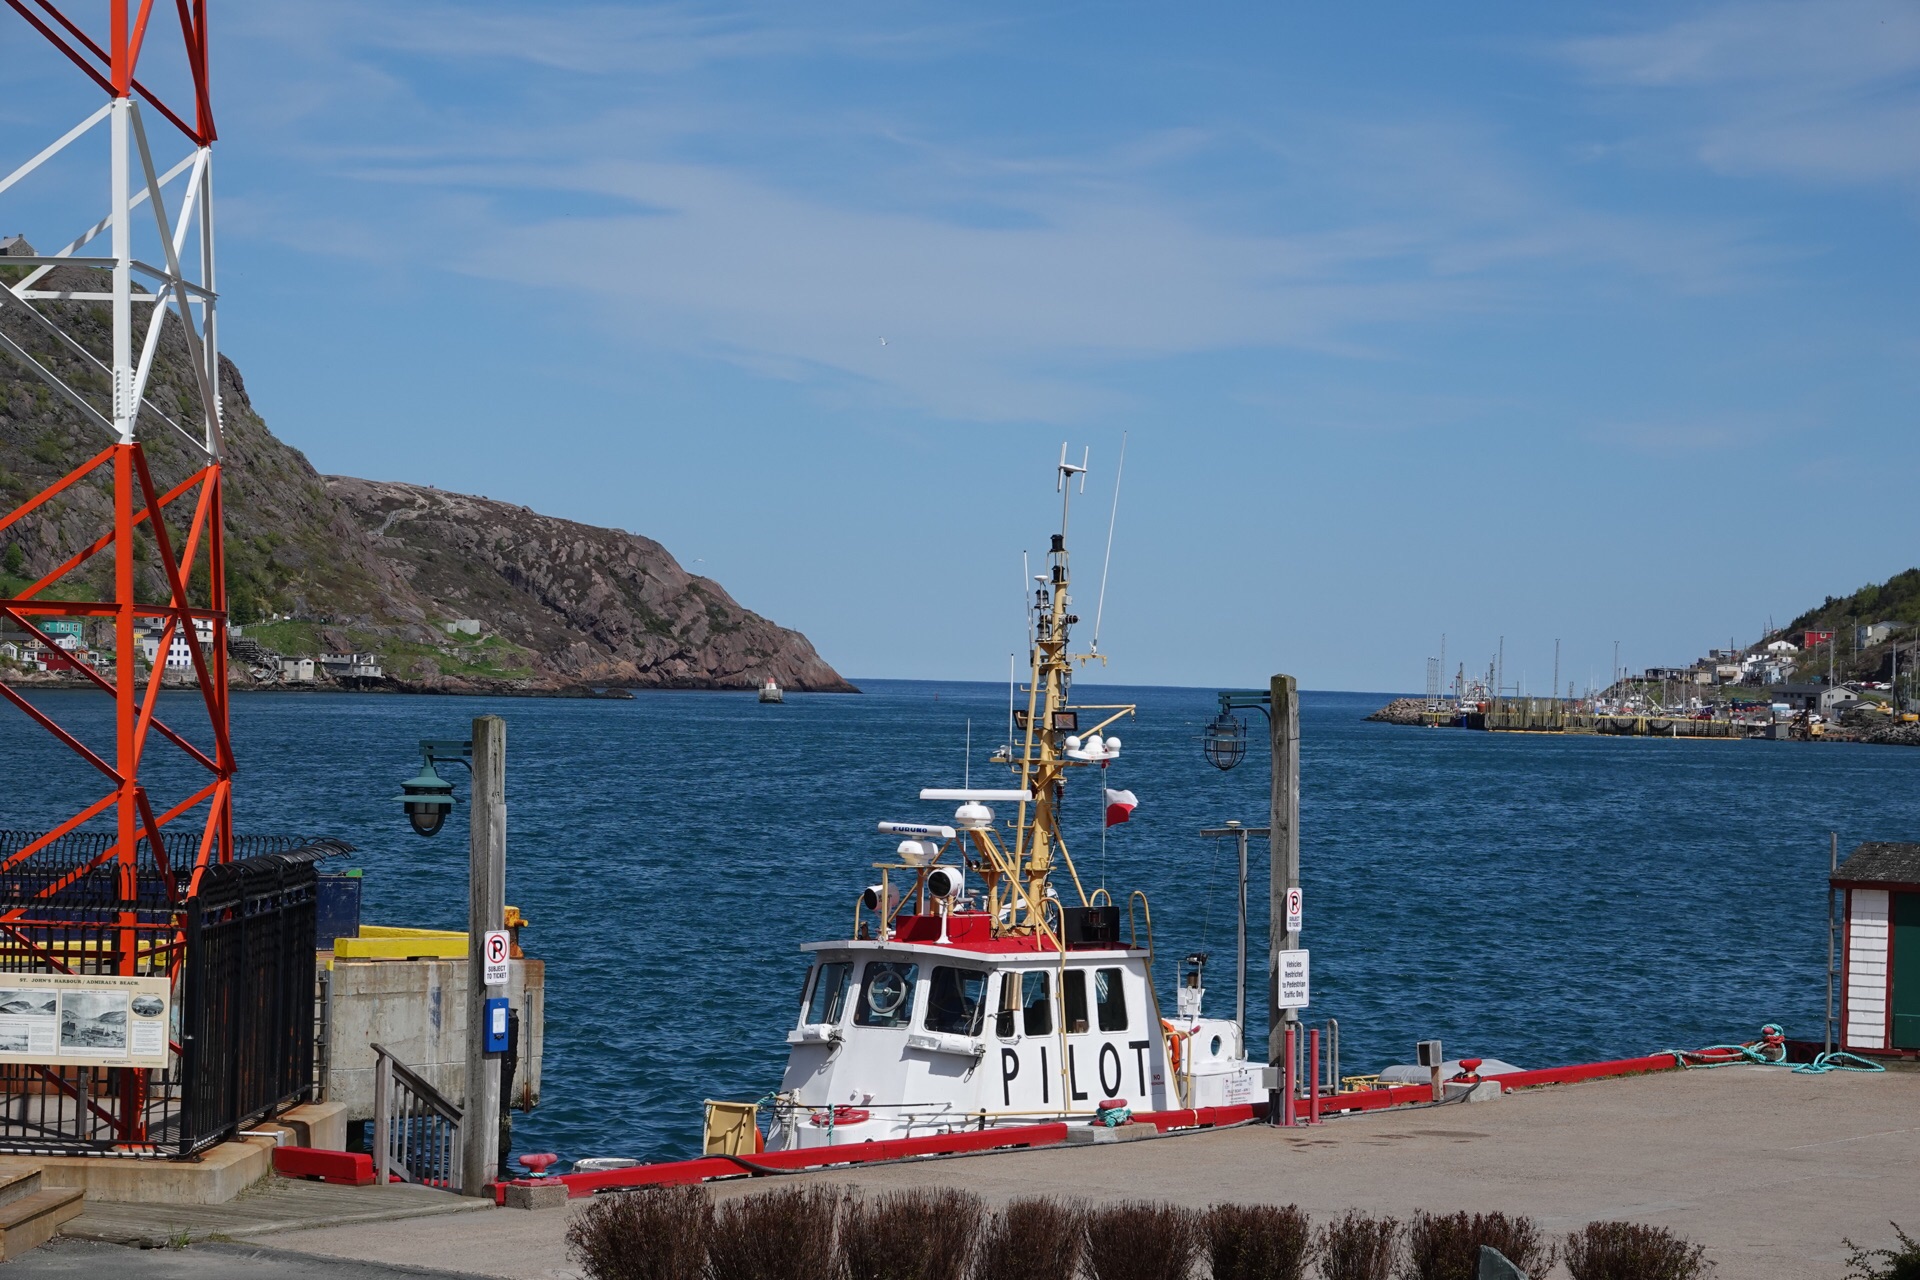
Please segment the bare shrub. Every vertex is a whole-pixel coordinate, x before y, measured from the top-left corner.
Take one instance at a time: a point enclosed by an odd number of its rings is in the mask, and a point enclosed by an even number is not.
[[[567,1226],[567,1254],[593,1280],[703,1280],[714,1214],[706,1189],[697,1187],[649,1189],[628,1194],[599,1196]]]
[[[1416,1214],[1405,1230],[1406,1245],[1399,1274],[1406,1280],[1477,1280],[1481,1245],[1491,1246],[1527,1275],[1542,1276],[1552,1268],[1557,1252],[1544,1238],[1536,1221],[1530,1218],[1499,1213],[1438,1215],[1422,1211]]]
[[[1215,1205],[1202,1217],[1201,1228],[1213,1280],[1304,1280],[1312,1252],[1312,1235],[1307,1215],[1295,1205]]]
[[[1086,1245],[1085,1208],[1080,1202],[1052,1197],[1035,1197],[1013,1200],[987,1221],[976,1257],[975,1280],[1077,1280]]]
[[[843,1280],[846,1262],[839,1249],[841,1221],[848,1215],[851,1198],[845,1187],[809,1186],[750,1195],[721,1205],[716,1211],[708,1249],[707,1280]]]
[[[1564,1260],[1573,1280],[1700,1280],[1711,1273],[1714,1265],[1706,1259],[1704,1247],[1686,1241],[1667,1228],[1624,1222],[1593,1222],[1583,1230],[1567,1235],[1564,1245]]]
[[[1895,1223],[1890,1223],[1900,1245],[1899,1249],[1884,1248],[1867,1249],[1844,1237],[1842,1242],[1850,1251],[1847,1259],[1849,1270],[1846,1280],[1920,1280],[1920,1242],[1910,1237]]]
[[[1189,1210],[1165,1204],[1133,1200],[1098,1208],[1087,1215],[1086,1228],[1088,1270],[1093,1280],[1187,1280],[1199,1251],[1198,1215]]]
[[[1400,1224],[1391,1217],[1374,1218],[1357,1210],[1350,1210],[1339,1218],[1322,1226],[1317,1239],[1317,1257],[1321,1280],[1391,1280],[1399,1252]]]
[[[979,1197],[958,1189],[926,1189],[891,1193],[874,1200],[850,1204],[842,1227],[841,1248],[847,1262],[846,1280],[967,1280],[984,1211]]]

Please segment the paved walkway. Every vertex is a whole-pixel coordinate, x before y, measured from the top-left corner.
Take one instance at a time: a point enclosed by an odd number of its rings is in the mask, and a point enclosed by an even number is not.
[[[139,1204],[89,1200],[83,1213],[62,1229],[63,1236],[152,1249],[213,1240],[242,1240],[283,1231],[487,1211],[485,1202],[424,1187],[392,1183],[387,1188],[340,1186],[311,1181],[270,1177],[227,1203],[216,1205]]]
[[[138,1249],[100,1242],[62,1238],[6,1265],[7,1279],[55,1277],[94,1280],[110,1275],[115,1280],[399,1280],[407,1276],[430,1280],[484,1280],[488,1278],[446,1271],[348,1260],[288,1252],[268,1247],[231,1244],[198,1245],[187,1249]]]
[[[1606,1217],[1662,1224],[1705,1244],[1727,1280],[1842,1280],[1845,1235],[1864,1243],[1890,1240],[1889,1218],[1920,1235],[1920,1073],[1812,1076],[1745,1066],[1529,1091],[1488,1104],[1458,1105],[1341,1119],[1311,1130],[1240,1129],[1160,1140],[923,1162],[805,1176],[879,1191],[916,1186],[964,1186],[994,1202],[1048,1191],[1103,1200],[1156,1198],[1197,1206],[1223,1201],[1295,1202],[1319,1220],[1350,1207],[1403,1215],[1415,1210],[1497,1210],[1534,1215],[1554,1234]],[[536,1212],[493,1210],[455,1216],[285,1232],[268,1237],[278,1251],[374,1264],[422,1265],[518,1280],[555,1280],[576,1275],[565,1258],[564,1231],[571,1209]],[[721,1199],[766,1189],[772,1179],[716,1184]],[[302,1280],[307,1273],[260,1271]]]

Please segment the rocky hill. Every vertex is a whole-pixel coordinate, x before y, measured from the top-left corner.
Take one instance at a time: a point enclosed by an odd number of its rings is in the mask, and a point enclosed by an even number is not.
[[[750,688],[770,676],[794,690],[853,691],[802,636],[741,607],[718,583],[687,573],[659,543],[632,534],[571,523],[507,504],[407,485],[320,476],[300,452],[274,436],[252,406],[238,368],[221,362],[227,450],[225,481],[229,606],[251,640],[287,656],[345,650],[375,651],[401,687],[450,691],[558,691],[588,687]],[[111,442],[9,354],[0,350],[0,514]],[[111,491],[102,472],[0,534],[0,594],[8,594],[53,568],[111,526]],[[141,429],[156,483],[164,491],[192,473],[195,457],[158,413],[190,425],[200,414],[199,397],[179,328],[169,324],[157,354]],[[102,407],[107,400],[108,378],[11,304],[0,307],[0,329]],[[104,306],[58,302],[47,309],[88,349],[100,355],[109,346]],[[100,555],[62,596],[99,599],[110,585],[111,556]],[[149,598],[164,599],[164,586],[150,541],[140,538],[137,553]],[[95,273],[70,268],[48,276],[49,287],[101,288]]]
[[[380,555],[418,595],[434,602],[441,616],[479,620],[484,630],[533,655],[544,669],[575,684],[684,687],[753,687],[771,675],[786,689],[851,690],[800,633],[780,627],[740,607],[717,582],[688,574],[659,543],[641,536],[543,516],[521,506],[398,483],[327,476],[328,490]],[[424,675],[434,659],[422,657],[413,664]]]

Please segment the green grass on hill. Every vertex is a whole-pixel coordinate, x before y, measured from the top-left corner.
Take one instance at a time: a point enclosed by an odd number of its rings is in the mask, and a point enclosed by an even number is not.
[[[1884,621],[1920,624],[1920,568],[1911,568],[1877,585],[1870,584],[1845,597],[1827,597],[1821,605],[1807,611],[1788,624],[1786,630],[1789,634],[1807,629],[1850,630],[1853,626]]]

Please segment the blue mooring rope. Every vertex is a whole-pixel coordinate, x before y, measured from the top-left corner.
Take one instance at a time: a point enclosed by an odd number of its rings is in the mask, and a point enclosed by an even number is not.
[[[1796,1065],[1786,1062],[1785,1030],[1777,1024],[1767,1023],[1761,1029],[1762,1038],[1759,1042],[1713,1045],[1694,1051],[1664,1050],[1661,1055],[1671,1054],[1681,1069],[1704,1069],[1741,1064],[1790,1067],[1795,1074],[1824,1074],[1836,1071],[1877,1073],[1886,1071],[1883,1065],[1844,1051],[1821,1052],[1810,1062]],[[1727,1055],[1713,1061],[1689,1061],[1710,1054]]]

